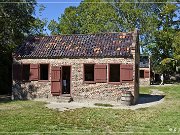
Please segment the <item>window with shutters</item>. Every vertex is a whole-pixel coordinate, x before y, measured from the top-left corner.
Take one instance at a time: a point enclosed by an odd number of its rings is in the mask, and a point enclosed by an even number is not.
[[[144,78],[144,70],[140,70],[140,78]]]
[[[109,64],[109,82],[120,82],[120,64]]]
[[[31,81],[35,81],[39,80],[39,65],[37,64],[30,64],[30,79]]]
[[[149,70],[144,70],[144,78],[149,78]]]
[[[131,64],[121,64],[120,67],[120,78],[122,83],[125,82],[132,82],[133,80],[133,65]]]
[[[105,64],[95,64],[94,67],[94,73],[95,77],[94,75],[95,81],[95,82],[99,83],[103,83],[107,82],[107,65]]]
[[[43,80],[48,80],[49,76],[49,64],[40,64],[40,78],[38,79]]]
[[[94,82],[94,64],[84,64],[84,82],[90,82],[88,83]]]
[[[22,67],[22,80],[25,81],[29,81],[30,80],[29,76],[30,78],[30,64],[23,64]]]

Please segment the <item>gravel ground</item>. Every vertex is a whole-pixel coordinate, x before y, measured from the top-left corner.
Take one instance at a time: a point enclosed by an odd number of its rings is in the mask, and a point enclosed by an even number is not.
[[[164,100],[164,94],[163,92],[156,89],[152,89],[152,94],[141,94],[138,103],[135,105],[129,106],[125,106],[121,105],[120,100],[119,102],[107,101],[101,101],[97,100],[85,101],[86,100],[80,101],[74,101],[69,103],[65,102],[57,103],[59,102],[48,102],[45,106],[51,109],[56,109],[60,111],[64,111],[79,108],[104,108],[121,109],[129,109],[133,110],[141,108],[144,108],[159,104],[163,102]],[[93,105],[96,103],[109,104],[113,105],[113,107],[109,107],[99,106]]]

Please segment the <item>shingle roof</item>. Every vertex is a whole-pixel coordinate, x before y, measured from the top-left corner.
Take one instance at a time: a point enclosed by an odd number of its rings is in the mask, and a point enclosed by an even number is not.
[[[17,49],[16,55],[18,55],[18,57],[25,58],[47,58],[68,57],[130,57],[132,56],[131,52],[131,48],[133,40],[133,33],[101,33],[99,34],[75,35],[60,35],[54,36],[34,37],[32,38],[27,40],[24,44]]]

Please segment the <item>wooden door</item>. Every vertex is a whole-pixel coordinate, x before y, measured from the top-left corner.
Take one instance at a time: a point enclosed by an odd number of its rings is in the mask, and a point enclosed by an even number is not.
[[[51,69],[51,94],[54,96],[59,96],[61,93],[61,67],[56,66],[52,66]]]

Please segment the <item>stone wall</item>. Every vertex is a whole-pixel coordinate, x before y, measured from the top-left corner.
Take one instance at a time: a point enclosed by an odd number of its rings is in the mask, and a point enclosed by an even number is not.
[[[51,88],[50,83],[50,81],[46,82],[33,81],[25,82],[13,81],[12,92],[12,98],[15,99],[26,99],[43,98],[47,98],[51,97],[50,88]]]
[[[146,86],[150,85],[150,79],[148,78],[141,78],[139,79],[140,83],[140,86]]]
[[[133,95],[134,95],[134,82],[132,83],[124,83],[121,85],[117,85],[106,83],[102,83],[88,84],[83,82],[83,64],[87,63],[104,64],[115,63],[134,64],[133,68],[135,69],[134,59],[114,58],[92,58],[76,59],[63,58],[59,59],[22,59],[18,60],[19,63],[24,64],[39,64],[41,63],[46,64],[44,63],[50,64],[50,70],[49,70],[51,73],[51,66],[64,66],[71,65],[71,95],[74,99],[83,98],[105,100],[116,100],[120,97],[122,90],[131,90]],[[41,81],[17,82],[13,81],[13,92],[14,98],[18,99],[21,98],[26,97],[27,99],[40,98],[58,98],[56,97],[52,97],[51,92],[51,75],[48,80],[50,81],[42,82]],[[134,70],[133,75],[134,76],[135,75],[135,71]],[[24,96],[22,96],[17,96],[21,94]],[[108,80],[108,76],[107,74],[107,78]]]
[[[144,70],[149,71],[149,78],[139,78],[139,82],[140,86],[146,86],[150,85],[150,68],[139,68],[139,72],[140,70]]]

